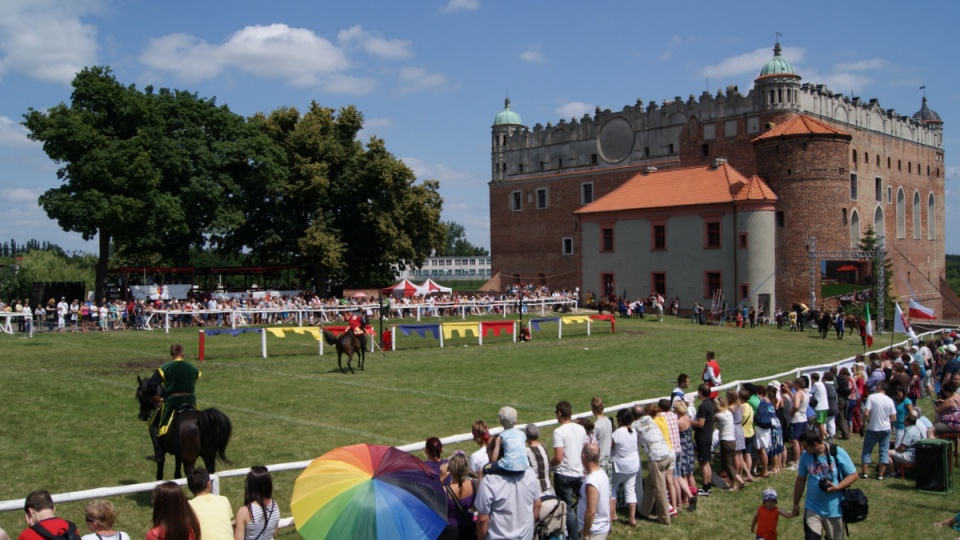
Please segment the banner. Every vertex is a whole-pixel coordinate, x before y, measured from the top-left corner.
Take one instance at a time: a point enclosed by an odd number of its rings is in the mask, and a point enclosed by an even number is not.
[[[866,332],[866,343],[868,347],[873,345],[873,335],[872,322],[869,307],[869,303],[866,306],[866,322],[865,326]]]
[[[909,317],[928,320],[935,320],[936,318],[933,309],[923,306],[913,299],[909,299]]]
[[[919,342],[918,338],[901,310],[900,305],[895,303],[894,331],[900,333],[909,335],[914,344]]]

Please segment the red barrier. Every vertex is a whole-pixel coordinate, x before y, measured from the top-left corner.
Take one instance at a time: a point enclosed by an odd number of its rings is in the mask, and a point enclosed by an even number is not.
[[[509,320],[507,321],[485,321],[481,322],[481,327],[484,335],[490,335],[490,330],[494,336],[500,336],[501,332],[504,331],[508,334],[513,334],[515,321]]]
[[[591,315],[589,319],[596,320],[603,320],[611,322],[611,332],[615,334],[615,321],[616,319],[614,315],[610,314],[603,314],[601,315]]]

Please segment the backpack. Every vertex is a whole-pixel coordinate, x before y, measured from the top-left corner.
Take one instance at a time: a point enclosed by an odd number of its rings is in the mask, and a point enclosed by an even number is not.
[[[81,540],[81,536],[77,532],[77,526],[73,522],[67,521],[67,532],[60,535],[55,535],[38,523],[31,526],[30,529],[34,531],[34,532],[47,540]]]
[[[772,428],[772,422],[776,415],[773,405],[765,401],[760,402],[754,422],[757,426],[764,429],[768,429]]]
[[[566,531],[566,522],[565,517],[567,513],[567,508],[565,503],[553,496],[545,496],[541,498],[541,505],[540,514],[535,521],[534,539],[539,540],[546,540],[556,538],[563,538]]]
[[[869,504],[868,499],[861,489],[847,487],[842,491],[841,508],[845,529],[849,523],[855,523],[864,521],[868,518]],[[830,445],[828,456],[828,462],[831,461],[831,456],[835,461],[837,454],[837,445]],[[838,481],[846,476],[840,466],[839,460],[836,463],[838,475]],[[849,529],[847,528],[847,536],[849,536]]]

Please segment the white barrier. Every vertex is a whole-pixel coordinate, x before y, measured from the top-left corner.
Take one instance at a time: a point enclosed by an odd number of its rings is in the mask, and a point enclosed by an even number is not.
[[[0,332],[6,333],[12,335],[16,333],[13,329],[12,320],[18,318],[23,318],[25,322],[25,327],[29,337],[33,338],[33,314],[28,312],[17,313],[13,312],[0,312]]]
[[[52,495],[53,501],[57,503],[78,501],[134,493],[152,491],[156,485],[165,481],[153,482],[114,487],[104,487]],[[825,371],[834,366],[845,367],[853,364],[856,357],[850,357],[837,362],[803,367],[773,375],[746,380],[739,380],[716,387],[718,391],[734,388],[738,389],[742,384],[774,380],[792,376],[797,378],[819,371]],[[214,493],[219,493],[219,480],[223,478],[244,476],[250,471],[249,467],[219,472],[212,476],[214,489]],[[268,471],[275,472],[305,469],[313,460],[267,465]],[[662,396],[606,407],[605,411],[614,412],[624,408],[655,403],[668,396]],[[445,445],[461,443],[474,440],[472,433],[464,433],[440,438],[441,442]],[[25,499],[0,501],[0,512],[17,510],[22,511]],[[396,447],[408,452],[423,450],[425,442],[418,442]],[[535,422],[539,428],[558,424],[557,419]],[[293,526],[293,517],[281,519],[281,527]],[[590,416],[594,413],[588,411],[572,415],[573,419]],[[502,432],[502,427],[490,428],[491,436]],[[892,343],[889,347],[893,347],[908,344],[909,339],[896,343]],[[921,334],[917,337],[933,335],[942,332],[938,330]],[[185,485],[185,478],[175,481],[180,485]],[[870,352],[881,352],[889,348],[884,347]],[[526,424],[516,426],[522,429]]]

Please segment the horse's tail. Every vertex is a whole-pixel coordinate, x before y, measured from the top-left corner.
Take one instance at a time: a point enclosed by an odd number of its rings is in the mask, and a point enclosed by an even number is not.
[[[205,446],[211,444],[215,445],[214,449],[218,460],[223,463],[229,464],[233,463],[226,456],[225,451],[232,434],[232,424],[227,415],[215,408],[210,408],[201,411],[199,425],[200,431],[203,438],[202,445]]]
[[[331,332],[324,329],[322,332],[324,340],[328,345],[333,346],[337,345],[337,339],[335,335]]]

